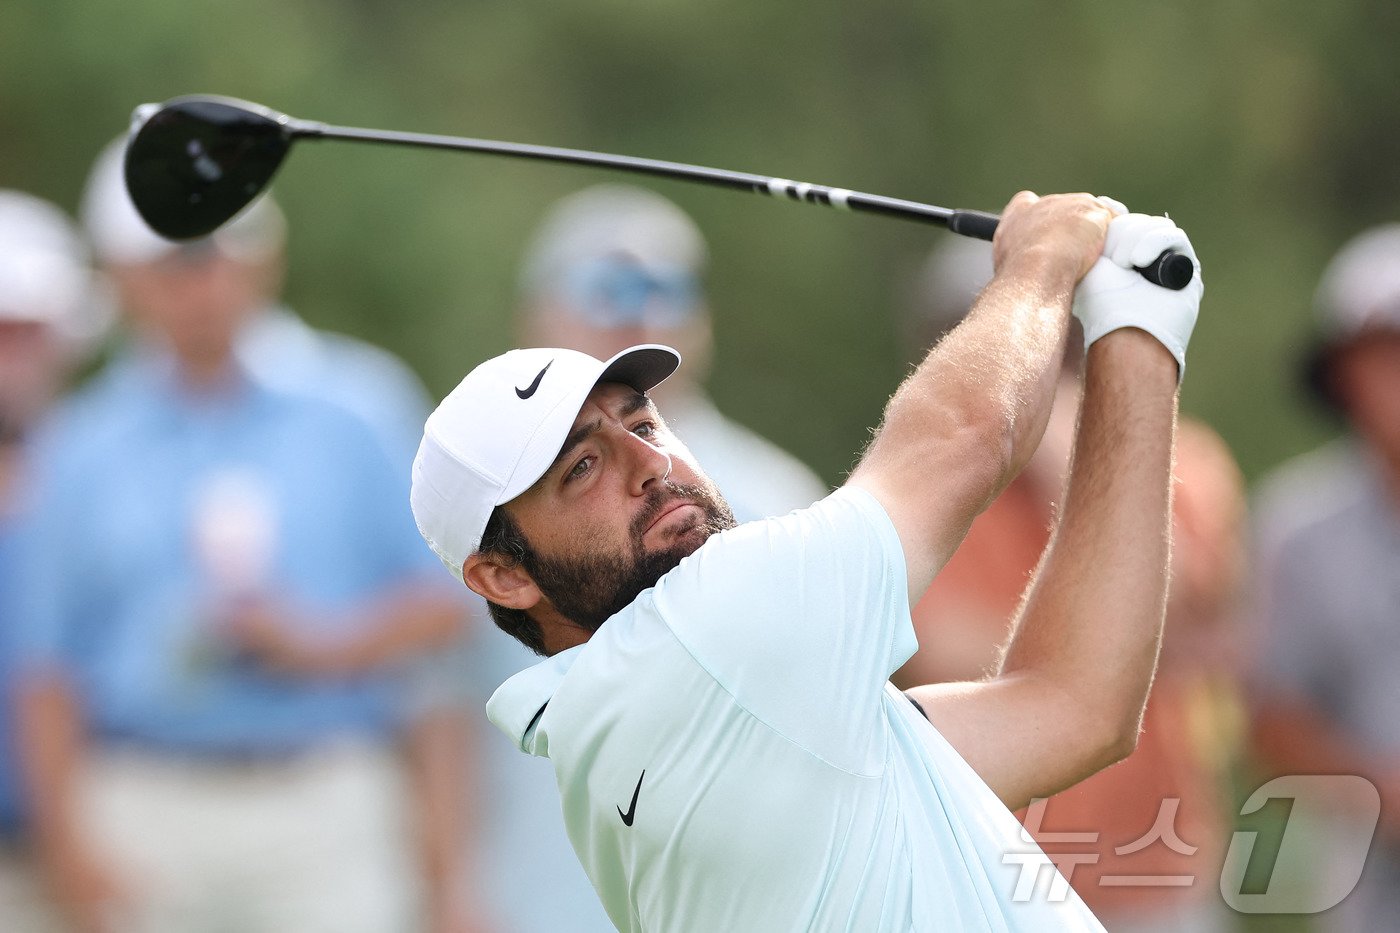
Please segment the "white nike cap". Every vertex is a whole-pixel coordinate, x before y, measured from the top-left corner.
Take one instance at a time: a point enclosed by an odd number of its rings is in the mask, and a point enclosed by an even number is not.
[[[469,373],[429,416],[412,471],[411,506],[420,533],[447,568],[460,579],[464,561],[477,550],[492,510],[528,490],[553,464],[590,392],[599,382],[619,382],[644,393],[668,378],[681,363],[676,350],[656,344],[627,348],[606,361],[570,349],[542,348],[513,350],[482,363]]]

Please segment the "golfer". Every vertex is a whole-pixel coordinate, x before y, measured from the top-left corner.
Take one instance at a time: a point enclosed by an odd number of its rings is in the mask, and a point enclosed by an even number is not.
[[[1022,884],[1032,852],[1010,810],[1063,788],[1123,757],[1133,748],[1158,651],[1168,570],[1170,477],[1177,389],[1202,290],[1199,276],[1182,292],[1156,287],[1132,271],[1170,247],[1194,257],[1187,236],[1167,219],[1127,213],[1106,198],[1020,193],[1008,204],[994,242],[996,273],[965,322],[939,343],[888,402],[880,428],[844,486],[809,509],[736,527],[720,494],[645,395],[680,364],[673,350],[652,345],[629,349],[605,362],[564,349],[516,350],[477,366],[429,417],[414,469],[412,503],[422,534],[451,571],[490,602],[497,624],[546,658],[504,683],[488,703],[489,717],[525,751],[552,759],[571,841],[613,922],[623,931],[917,931],[1101,929],[1080,900],[1050,883]],[[886,680],[917,648],[908,608],[952,554],[974,518],[1016,474],[1036,446],[1047,418],[1072,308],[1090,343],[1073,466],[1056,532],[1027,594],[997,673],[980,682],[895,690]]]

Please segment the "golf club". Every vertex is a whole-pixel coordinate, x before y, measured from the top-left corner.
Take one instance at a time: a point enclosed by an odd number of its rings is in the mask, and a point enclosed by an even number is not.
[[[851,210],[883,214],[941,225],[958,234],[991,241],[999,219],[998,215],[974,210],[954,210],[917,202],[767,176],[636,157],[491,140],[337,126],[297,119],[254,103],[221,96],[191,95],[137,107],[125,156],[125,180],[133,202],[150,227],[169,239],[181,240],[207,235],[237,214],[265,188],[297,139],[335,139],[466,151],[595,166],[694,181]],[[1183,288],[1195,275],[1192,260],[1183,254],[1167,250],[1140,273],[1154,283],[1173,289]]]

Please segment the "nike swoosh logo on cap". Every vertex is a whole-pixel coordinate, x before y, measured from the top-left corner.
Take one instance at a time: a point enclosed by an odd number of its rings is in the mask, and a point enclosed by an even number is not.
[[[515,392],[520,399],[525,400],[533,396],[537,390],[545,374],[552,364],[552,359],[536,376],[526,389],[515,387]]]

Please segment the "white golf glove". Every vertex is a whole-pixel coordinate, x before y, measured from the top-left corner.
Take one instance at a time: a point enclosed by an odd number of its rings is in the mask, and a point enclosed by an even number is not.
[[[1179,382],[1184,375],[1186,347],[1195,324],[1204,288],[1200,265],[1187,235],[1168,218],[1141,214],[1123,213],[1110,223],[1102,255],[1076,288],[1073,313],[1083,324],[1086,348],[1105,334],[1124,327],[1137,327],[1149,333],[1170,351],[1178,363]],[[1134,267],[1146,267],[1168,248],[1189,255],[1196,270],[1191,282],[1179,291],[1149,283]]]

